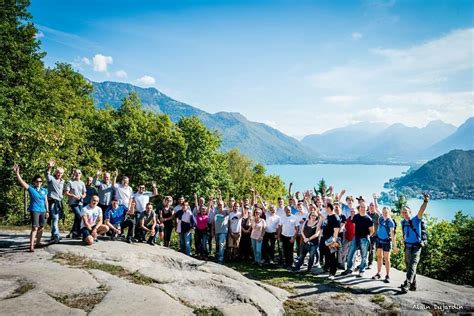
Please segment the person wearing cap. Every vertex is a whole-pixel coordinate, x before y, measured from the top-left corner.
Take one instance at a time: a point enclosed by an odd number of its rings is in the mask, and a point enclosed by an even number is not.
[[[64,218],[63,201],[64,184],[65,182],[63,178],[64,169],[60,167],[57,168],[53,175],[51,175],[51,170],[56,164],[54,160],[49,160],[45,172],[45,177],[47,181],[48,189],[48,203],[51,215],[50,219],[51,221],[51,239],[55,241],[55,243],[59,243],[61,239],[59,228],[59,219]]]
[[[354,215],[352,220],[355,226],[355,238],[351,244],[348,256],[347,263],[347,269],[341,275],[349,275],[353,273],[352,268],[354,261],[354,257],[357,249],[360,248],[361,254],[361,263],[359,266],[359,272],[358,277],[363,277],[366,268],[369,245],[370,241],[370,236],[374,235],[374,226],[371,217],[367,214],[365,206],[363,203],[363,198],[359,196],[358,214]]]
[[[41,176],[37,175],[33,177],[33,185],[29,185],[21,178],[19,166],[15,164],[13,167],[17,180],[24,189],[28,191],[30,198],[30,203],[28,209],[30,214],[32,225],[30,236],[30,246],[29,251],[34,253],[34,246],[41,246],[41,239],[45,222],[49,215],[49,208],[47,196],[48,193],[46,189],[42,187],[42,181]]]
[[[401,209],[401,214],[403,219],[401,222],[403,237],[405,245],[405,265],[407,270],[405,282],[401,286],[402,292],[415,291],[416,289],[416,270],[420,258],[422,245],[421,244],[422,240],[421,235],[421,222],[430,197],[428,193],[423,193],[424,200],[418,212],[415,216],[411,217],[411,209],[407,206]]]
[[[338,236],[340,229],[341,223],[340,219],[338,215],[334,213],[334,207],[331,203],[327,203],[326,207],[327,217],[324,219],[322,231],[322,235],[320,243],[320,249],[324,250],[320,254],[325,256],[324,263],[324,270],[329,272],[329,279],[334,280],[337,269],[337,258]]]

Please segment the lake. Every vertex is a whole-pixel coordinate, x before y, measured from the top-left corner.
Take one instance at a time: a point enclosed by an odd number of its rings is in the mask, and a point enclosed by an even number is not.
[[[346,189],[347,194],[355,196],[362,195],[366,200],[370,200],[373,193],[379,193],[387,190],[382,186],[391,178],[398,177],[408,170],[409,166],[383,165],[361,165],[316,164],[312,165],[270,165],[266,166],[268,174],[279,175],[288,187],[289,183],[293,181],[293,193],[312,189],[323,177],[328,185],[333,185],[336,192]],[[427,215],[437,218],[451,220],[456,212],[460,210],[474,217],[474,200],[448,199],[450,200],[434,200],[430,201],[427,209]],[[409,199],[408,204],[412,209],[417,210],[423,201],[416,199]]]

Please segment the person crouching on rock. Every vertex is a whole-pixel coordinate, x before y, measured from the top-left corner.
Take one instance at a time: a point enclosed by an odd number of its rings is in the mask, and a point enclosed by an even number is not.
[[[16,175],[17,180],[24,189],[28,191],[30,198],[30,204],[28,208],[30,212],[31,219],[32,223],[32,228],[30,236],[30,246],[29,251],[34,253],[34,245],[39,246],[41,239],[45,222],[49,215],[48,209],[47,190],[41,186],[42,184],[42,178],[38,175],[33,178],[34,185],[28,185],[22,178],[20,174],[20,169],[18,165],[14,165],[13,169]]]
[[[107,226],[102,224],[102,209],[98,206],[99,200],[98,195],[93,195],[90,202],[87,206],[83,207],[81,214],[82,221],[81,222],[81,234],[84,242],[88,245],[92,245],[97,240],[97,236],[104,234],[110,229]]]
[[[157,223],[155,212],[154,212],[152,203],[147,203],[145,209],[145,210],[138,223],[138,229],[137,231],[138,235],[137,237],[139,242],[142,242],[146,240],[146,234],[150,233],[148,238],[147,243],[153,246],[155,245],[155,239],[160,229],[160,227]]]

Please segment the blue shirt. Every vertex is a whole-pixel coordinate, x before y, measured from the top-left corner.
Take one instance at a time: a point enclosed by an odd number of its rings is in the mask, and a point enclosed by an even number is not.
[[[390,229],[394,229],[395,225],[393,220],[391,218],[387,218],[387,220],[383,220],[385,219],[382,217],[379,218],[379,223],[377,233],[377,237],[380,239],[385,240],[390,238]]]
[[[291,207],[291,211],[292,215],[297,215],[295,214],[299,213],[298,209],[293,207],[292,205]]]
[[[409,222],[405,220],[402,220],[401,223],[403,229],[404,239],[406,243],[416,244],[417,243],[421,242],[421,221],[416,214],[415,216],[411,218],[413,229],[410,226]]]
[[[42,188],[36,189],[33,185],[29,185],[28,188],[30,199],[29,211],[34,212],[39,212],[41,213],[46,211],[46,208],[45,201],[47,197],[48,191],[44,188],[40,187]]]
[[[126,213],[128,210],[128,208],[122,205],[121,205],[114,209],[113,210],[112,206],[109,206],[106,211],[104,216],[105,220],[109,220],[109,221],[112,225],[116,225],[121,223],[124,221]]]

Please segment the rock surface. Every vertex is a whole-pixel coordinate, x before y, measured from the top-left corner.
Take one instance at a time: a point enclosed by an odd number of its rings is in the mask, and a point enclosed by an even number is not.
[[[283,315],[285,311],[303,314],[335,313],[340,314],[397,313],[406,314],[429,314],[437,312],[474,312],[472,300],[474,289],[435,280],[417,275],[418,290],[402,295],[398,288],[405,278],[404,272],[391,269],[391,284],[369,278],[377,271],[369,269],[363,278],[338,275],[332,283],[319,268],[319,275],[300,278],[295,274],[290,274],[292,282],[285,282],[283,287],[292,293],[265,283],[249,279],[233,269],[210,262],[200,261],[164,247],[141,244],[130,245],[124,242],[103,240],[90,247],[83,246],[79,240],[65,240],[60,244],[37,249],[35,253],[28,253],[28,232],[0,232],[0,315],[29,315],[33,314],[80,315],[134,314],[138,310],[144,315],[192,315],[199,309],[206,311],[216,310],[225,315]],[[288,272],[281,272],[281,277],[288,277]]]

